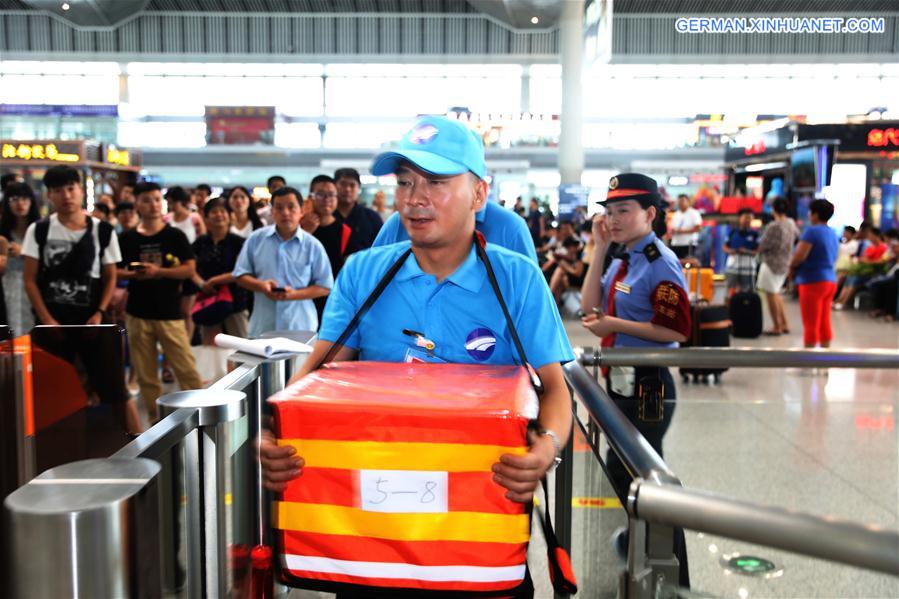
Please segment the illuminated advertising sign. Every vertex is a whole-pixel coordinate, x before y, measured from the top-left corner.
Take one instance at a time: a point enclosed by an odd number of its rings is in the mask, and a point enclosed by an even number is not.
[[[885,129],[875,128],[868,131],[867,140],[867,146],[872,148],[899,147],[899,128],[890,127]]]
[[[105,162],[121,166],[131,166],[131,155],[129,150],[125,149],[119,149],[114,145],[110,144],[105,146]]]
[[[50,142],[17,141],[12,140],[2,140],[0,144],[0,157],[5,160],[14,160],[30,162],[51,162],[76,163],[83,160],[82,151],[82,145],[78,142],[64,142],[60,141]]]

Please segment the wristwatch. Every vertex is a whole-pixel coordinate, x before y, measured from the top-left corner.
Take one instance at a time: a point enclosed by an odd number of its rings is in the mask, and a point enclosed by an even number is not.
[[[545,436],[549,437],[555,451],[555,455],[553,463],[550,467],[547,472],[551,471],[558,467],[561,464],[562,460],[561,456],[562,450],[561,444],[558,436],[554,431],[542,427],[538,427],[536,433],[537,431],[538,436]]]

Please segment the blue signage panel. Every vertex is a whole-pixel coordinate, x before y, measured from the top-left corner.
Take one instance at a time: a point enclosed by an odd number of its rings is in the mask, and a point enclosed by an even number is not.
[[[0,115],[9,116],[51,116],[74,117],[118,117],[118,105],[60,105],[38,104],[0,104]]]

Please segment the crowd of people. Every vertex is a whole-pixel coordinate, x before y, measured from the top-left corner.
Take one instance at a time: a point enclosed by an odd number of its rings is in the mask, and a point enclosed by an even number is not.
[[[84,190],[79,172],[69,166],[50,167],[43,179],[52,214],[42,220],[41,200],[30,187],[13,176],[5,175],[0,223],[0,267],[3,271],[0,316],[17,333],[29,331],[35,324],[73,324],[118,323],[127,329],[131,384],[137,388],[152,419],[162,383],[176,381],[185,389],[201,386],[190,344],[211,345],[218,332],[249,338],[271,330],[319,330],[330,289],[349,256],[366,249],[408,239],[408,234],[380,190],[369,208],[359,201],[362,181],[357,170],[346,168],[313,177],[305,194],[278,175],[267,179],[268,196],[257,199],[245,186],[235,186],[212,198],[212,186],[201,183],[188,190],[177,185],[164,190],[152,181],[122,185],[115,195],[99,194],[89,215],[83,210]],[[771,220],[760,230],[753,228],[754,213],[741,209],[724,243],[727,296],[744,291],[757,291],[765,296],[771,323],[767,336],[791,333],[781,293],[791,279],[798,290],[806,346],[828,346],[832,337],[829,311],[845,308],[862,292],[871,317],[894,320],[899,269],[899,233],[894,229],[883,233],[867,223],[846,229],[840,243],[827,225],[834,208],[822,199],[810,206],[810,221],[802,233],[790,217],[788,201],[776,197],[771,203]],[[567,312],[578,313],[580,293],[595,256],[594,228],[583,205],[559,221],[533,198],[526,210],[520,197],[511,211],[489,202],[476,216],[477,230],[537,262],[559,309],[573,290]],[[687,195],[679,195],[675,202],[660,201],[652,228],[682,264],[699,265],[695,251],[704,218]],[[164,357],[161,379],[157,372],[159,348]],[[609,267],[614,246],[602,266]]]
[[[322,174],[313,179],[306,197],[279,175],[268,179],[269,198],[255,199],[246,187],[236,186],[213,198],[211,186],[202,183],[189,190],[177,185],[164,190],[156,183],[144,181],[123,185],[116,195],[99,194],[90,213],[84,210],[85,193],[80,172],[69,166],[49,167],[42,180],[50,206],[44,211],[38,194],[16,176],[4,176],[0,236],[0,321],[17,334],[27,333],[36,325],[120,324],[126,330],[130,382],[139,393],[151,422],[156,418],[156,402],[164,384],[176,380],[183,390],[203,387],[191,344],[211,345],[219,332],[250,338],[268,330],[318,330],[325,299],[347,256],[372,246],[390,211],[382,203],[378,212],[360,204],[361,178],[355,169],[339,169],[333,176]],[[137,411],[131,406],[129,428],[139,433]]]

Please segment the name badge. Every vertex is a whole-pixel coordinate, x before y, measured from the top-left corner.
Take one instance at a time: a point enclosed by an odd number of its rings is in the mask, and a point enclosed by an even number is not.
[[[631,286],[626,284],[621,281],[615,282],[615,290],[627,294],[631,294]]]

